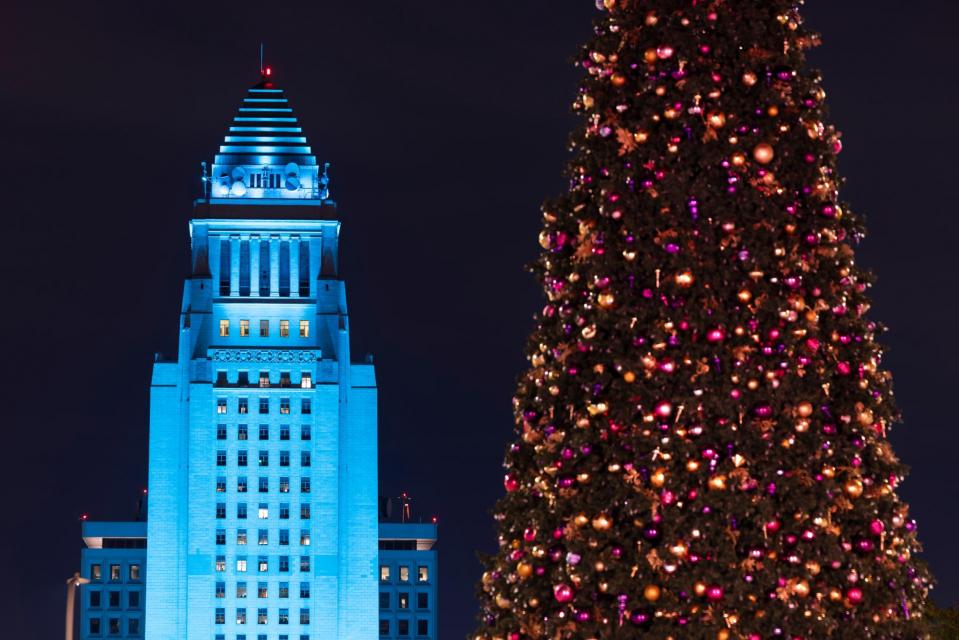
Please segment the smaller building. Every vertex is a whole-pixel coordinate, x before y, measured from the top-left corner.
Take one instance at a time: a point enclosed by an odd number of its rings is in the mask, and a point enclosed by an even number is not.
[[[85,545],[81,552],[81,575],[91,581],[81,587],[79,595],[80,625],[80,639],[101,638],[142,640],[144,633],[146,550],[147,522],[95,522],[83,521],[82,536]]]
[[[380,522],[379,529],[379,636],[382,640],[392,639],[399,640],[437,640],[438,578],[437,553],[434,548],[437,538],[437,525],[430,523],[404,523]]]

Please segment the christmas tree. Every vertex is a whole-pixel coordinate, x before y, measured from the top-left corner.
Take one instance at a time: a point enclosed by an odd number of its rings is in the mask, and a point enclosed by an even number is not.
[[[505,494],[495,508],[500,550],[488,560],[480,589],[482,611],[477,640],[640,638],[647,639],[910,639],[924,636],[922,613],[931,578],[915,557],[919,547],[914,523],[895,491],[906,473],[886,438],[898,415],[877,336],[883,328],[868,317],[870,274],[855,264],[854,246],[864,237],[862,221],[838,198],[840,134],[825,121],[825,95],[818,75],[805,67],[805,53],[819,38],[802,24],[799,0],[601,0],[593,37],[576,59],[585,76],[573,106],[583,123],[573,135],[568,192],[544,206],[537,274],[547,298],[528,345],[529,369],[521,376],[514,402],[518,438],[506,452]]]

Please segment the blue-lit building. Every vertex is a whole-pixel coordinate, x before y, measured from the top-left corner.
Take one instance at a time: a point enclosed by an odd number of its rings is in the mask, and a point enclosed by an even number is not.
[[[284,93],[266,75],[243,98],[205,181],[205,197],[196,201],[189,229],[193,255],[180,309],[178,351],[175,358],[156,360],[152,378],[150,414],[145,640],[372,640],[377,637],[377,392],[372,363],[352,361],[344,282],[340,279],[338,252],[340,221],[329,191],[327,164],[320,168]]]
[[[81,574],[91,581],[79,591],[80,638],[112,638],[142,640],[144,627],[146,563],[146,522],[83,522],[81,532],[84,543],[81,553]]]
[[[379,637],[384,640],[435,639],[438,613],[438,569],[437,552],[434,548],[437,538],[437,524],[382,522],[379,528]]]

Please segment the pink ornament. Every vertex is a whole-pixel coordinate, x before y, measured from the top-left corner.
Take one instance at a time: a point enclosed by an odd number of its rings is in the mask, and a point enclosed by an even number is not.
[[[855,605],[860,603],[863,599],[863,594],[862,590],[857,587],[853,587],[848,590],[846,594],[847,598],[850,603]]]
[[[884,523],[879,520],[874,520],[870,525],[870,530],[873,535],[877,536],[881,535],[884,531]]]
[[[725,337],[725,332],[720,328],[715,328],[708,331],[706,335],[708,342],[715,343],[723,341]]]
[[[517,480],[508,473],[504,478],[504,487],[507,492],[514,492],[519,488],[519,484]]]
[[[572,588],[568,585],[561,583],[562,584],[555,585],[553,590],[555,599],[561,603],[566,603],[572,600],[574,595]]]
[[[674,50],[671,46],[665,45],[657,48],[656,51],[657,57],[664,60],[672,57],[674,53]]]
[[[672,405],[667,401],[661,401],[656,404],[654,411],[655,415],[660,418],[667,418],[671,415],[672,411]]]
[[[724,596],[724,591],[719,585],[713,585],[708,588],[706,594],[708,600],[715,602],[722,600]]]

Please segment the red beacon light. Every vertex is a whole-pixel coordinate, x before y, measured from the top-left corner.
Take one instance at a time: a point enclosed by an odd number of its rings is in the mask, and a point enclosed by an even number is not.
[[[270,76],[272,75],[272,68],[270,67],[266,67],[264,71],[265,76],[269,77]]]

